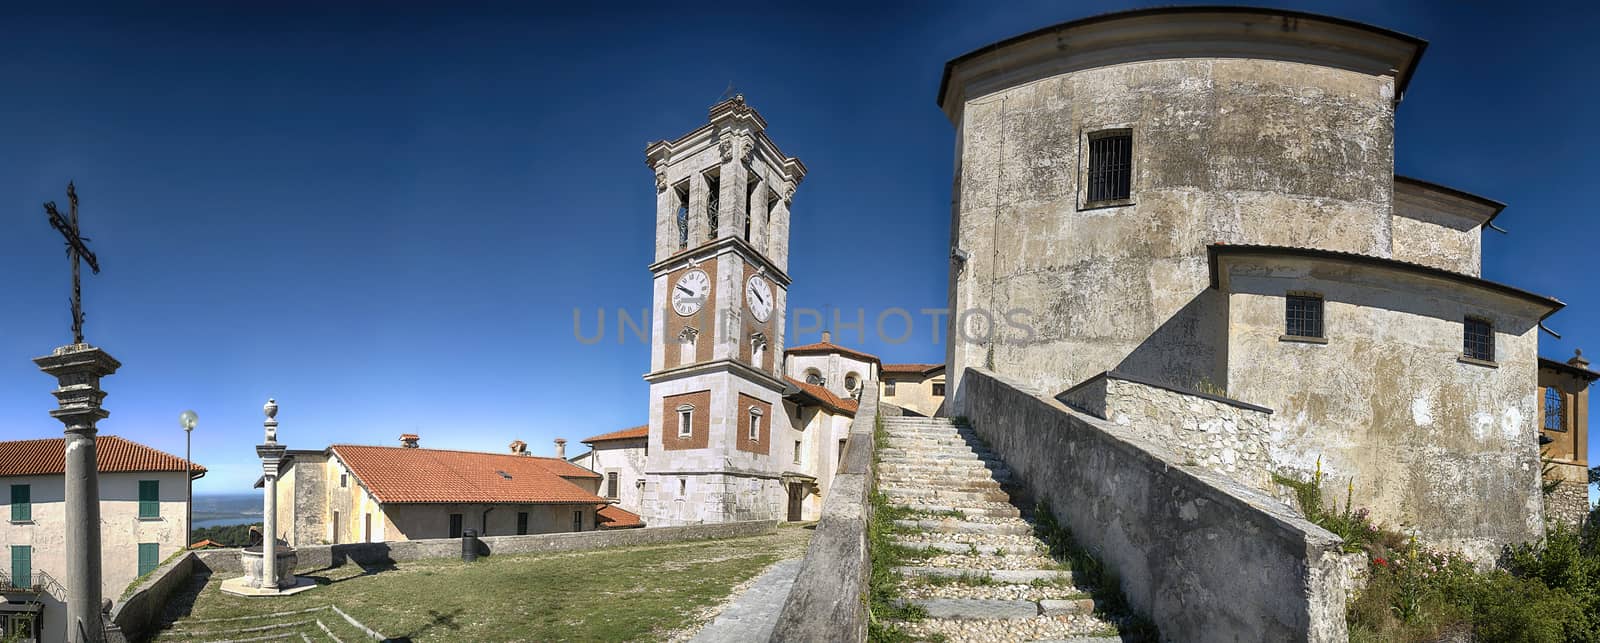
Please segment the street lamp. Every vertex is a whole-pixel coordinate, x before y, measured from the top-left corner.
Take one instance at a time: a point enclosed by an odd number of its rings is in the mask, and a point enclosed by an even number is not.
[[[192,484],[191,439],[192,431],[197,424],[198,416],[193,410],[186,410],[180,414],[180,423],[186,434],[185,466],[186,488],[186,513],[184,549],[187,550],[192,543],[193,530],[192,521]]]

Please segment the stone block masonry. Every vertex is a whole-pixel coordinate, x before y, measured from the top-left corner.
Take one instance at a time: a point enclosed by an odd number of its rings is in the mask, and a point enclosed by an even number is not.
[[[1345,602],[1349,584],[1339,537],[1305,520],[1286,505],[1240,483],[1197,466],[1184,466],[1182,457],[1130,429],[1079,412],[990,372],[968,367],[952,404],[952,415],[964,417],[1010,471],[1020,490],[1045,505],[1090,554],[1115,573],[1132,608],[1148,616],[1164,633],[1192,641],[1346,641]]]
[[[1276,493],[1269,456],[1271,410],[1213,394],[1158,384],[1133,375],[1112,371],[1100,374],[1058,395],[1057,399],[1069,406],[1134,431],[1147,440],[1165,445],[1177,452],[1182,461],[1215,471],[1269,493]]]

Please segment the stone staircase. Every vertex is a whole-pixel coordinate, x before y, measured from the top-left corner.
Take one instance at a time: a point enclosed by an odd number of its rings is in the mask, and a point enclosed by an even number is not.
[[[258,641],[285,641],[309,643],[349,643],[375,640],[374,633],[332,604],[249,616],[199,619],[185,618],[167,624],[151,639],[158,642],[177,641],[200,643],[240,643]]]
[[[913,636],[959,641],[1070,640],[1079,641],[1118,641],[1120,617],[1097,614],[1088,588],[1077,585],[1065,564],[1050,557],[1048,545],[1037,537],[1029,513],[1019,509],[1005,489],[1012,479],[1009,471],[970,429],[947,418],[883,417],[887,441],[878,445],[877,489],[902,516],[894,520],[893,541],[909,553],[900,567],[898,593],[903,602],[922,608],[926,618],[897,622],[899,629]]]

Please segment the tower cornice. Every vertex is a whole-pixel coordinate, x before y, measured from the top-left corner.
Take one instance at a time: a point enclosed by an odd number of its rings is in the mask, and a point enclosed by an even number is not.
[[[785,288],[791,284],[791,279],[784,271],[778,268],[767,258],[740,237],[724,237],[706,243],[700,246],[681,251],[649,266],[649,270],[656,275],[665,274],[691,263],[704,263],[722,254],[736,252],[762,269],[764,274]]]

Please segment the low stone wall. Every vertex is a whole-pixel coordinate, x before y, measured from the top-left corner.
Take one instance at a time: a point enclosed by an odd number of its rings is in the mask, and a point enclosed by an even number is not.
[[[747,537],[773,533],[777,527],[777,521],[743,521],[728,523],[597,531],[481,537],[478,554],[482,556],[570,551],[646,545],[687,541]],[[324,569],[351,563],[362,565],[379,565],[415,560],[459,557],[462,552],[461,539],[444,538],[402,541],[311,546],[296,548],[298,571]],[[195,553],[203,565],[212,572],[242,573],[237,549],[213,549]]]
[[[1273,410],[1216,395],[1157,384],[1131,375],[1111,371],[1103,373],[1058,395],[1057,399],[1069,406],[1130,429],[1148,440],[1166,445],[1178,453],[1182,461],[1222,473],[1256,488],[1277,495],[1269,459],[1269,420]]]
[[[155,570],[126,597],[115,603],[110,620],[121,630],[122,636],[129,640],[144,640],[159,623],[167,603],[173,594],[184,588],[196,568],[198,559],[195,552],[187,552],[171,560]],[[232,550],[235,558],[237,566],[237,550]]]
[[[822,514],[793,587],[779,617],[770,641],[865,641],[867,628],[866,595],[870,571],[867,531],[871,513],[869,498],[872,483],[876,425],[878,418],[878,388],[874,385],[865,385],[856,415],[850,426],[845,456],[834,476],[830,492],[824,503]]]
[[[1281,502],[1225,476],[1184,464],[1181,456],[1127,428],[1070,409],[1063,404],[986,371],[968,367],[951,406],[953,415],[964,417],[1008,467],[1027,493],[1047,506],[1089,552],[1116,574],[1133,609],[1149,616],[1168,638],[1190,641],[1346,641],[1345,602],[1349,582],[1338,537],[1306,521]]]

